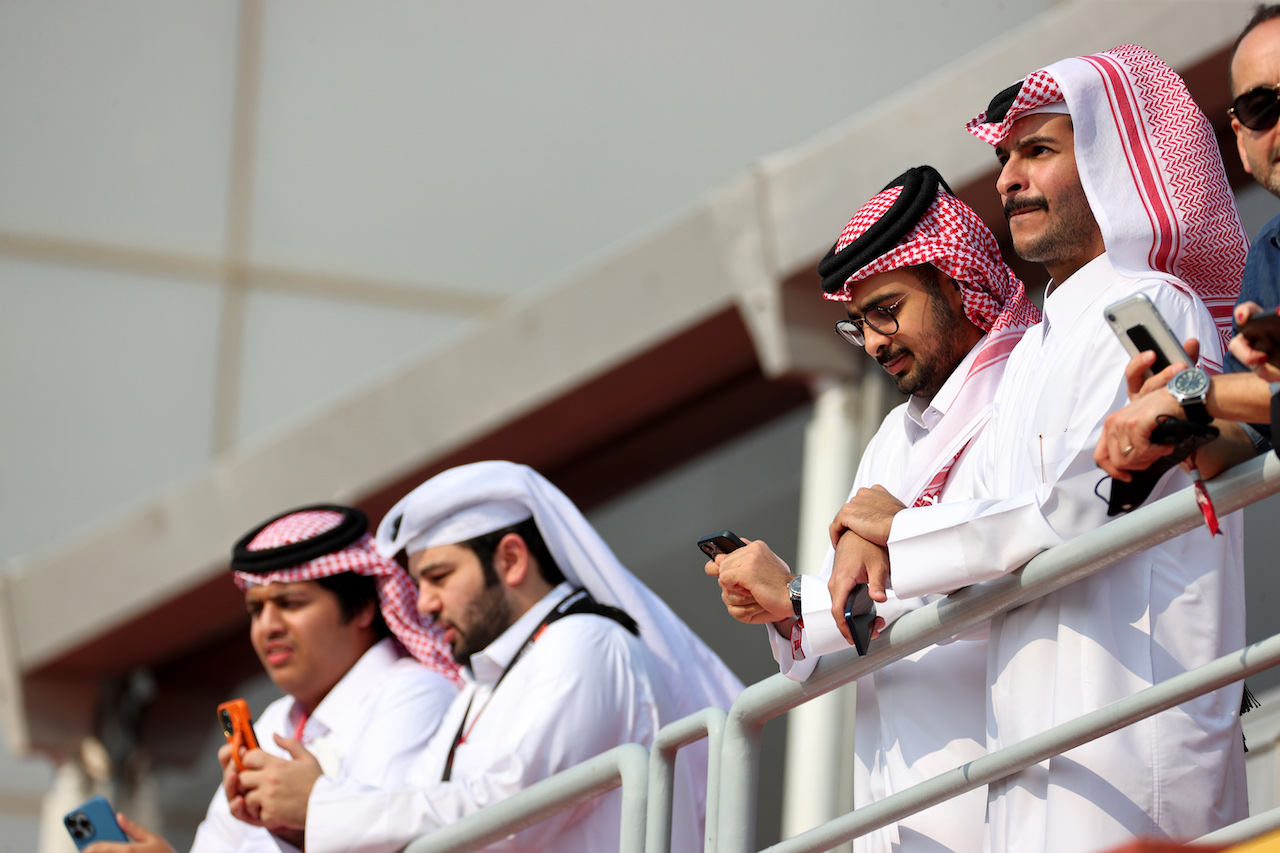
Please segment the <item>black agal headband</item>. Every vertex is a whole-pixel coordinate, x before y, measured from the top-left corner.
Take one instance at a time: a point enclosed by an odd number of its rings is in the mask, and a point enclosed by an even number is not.
[[[858,271],[889,251],[912,230],[934,202],[940,186],[949,194],[955,195],[940,174],[931,166],[924,165],[912,168],[887,184],[880,192],[901,186],[902,192],[883,215],[860,235],[837,253],[838,241],[817,266],[823,292],[836,293]]]
[[[243,536],[234,546],[230,567],[232,571],[259,575],[300,565],[324,555],[340,551],[359,540],[368,531],[368,518],[361,510],[351,507],[321,504],[296,508],[272,518]],[[307,539],[276,547],[250,551],[247,547],[263,530],[278,521],[294,514],[314,511],[327,511],[342,515],[341,521],[334,527]]]
[[[1003,121],[1021,89],[1024,81],[1019,81],[996,94],[989,103],[983,124],[998,124]]]

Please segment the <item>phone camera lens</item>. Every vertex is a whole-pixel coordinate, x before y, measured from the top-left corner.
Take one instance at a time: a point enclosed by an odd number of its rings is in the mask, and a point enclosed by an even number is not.
[[[232,737],[235,733],[235,729],[229,713],[226,709],[220,712],[220,718],[224,732],[227,737]]]
[[[73,838],[77,840],[83,840],[93,837],[93,827],[91,822],[83,812],[76,812],[66,817],[66,824],[69,831]]]

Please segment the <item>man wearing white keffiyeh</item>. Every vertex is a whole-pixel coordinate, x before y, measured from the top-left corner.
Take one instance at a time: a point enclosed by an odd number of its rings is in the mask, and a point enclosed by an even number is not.
[[[377,547],[386,558],[405,550],[419,592],[418,609],[439,627],[463,668],[464,686],[436,733],[400,785],[367,785],[318,777],[302,791],[262,792],[263,813],[272,812],[287,828],[305,828],[309,853],[383,853],[497,803],[543,779],[626,742],[650,746],[660,727],[711,705],[727,709],[742,686],[710,649],[622,564],[565,495],[527,466],[493,460],[461,466],[435,476],[402,499],[379,525]],[[623,792],[612,791],[533,825],[485,849],[590,853],[618,848]],[[707,749],[696,745],[681,751],[676,767],[671,849],[685,853],[702,849],[706,802]]]
[[[1041,324],[1029,330],[1010,357],[989,424],[973,449],[979,500],[904,509],[876,495],[858,496],[842,511],[841,522],[870,540],[887,544],[894,587],[899,596],[947,592],[1011,572],[1044,549],[1066,542],[1107,522],[1107,504],[1093,492],[1100,478],[1091,454],[1107,414],[1126,403],[1125,367],[1129,359],[1103,319],[1103,307],[1133,293],[1147,294],[1179,339],[1199,338],[1201,365],[1218,370],[1247,247],[1211,128],[1173,71],[1141,47],[1125,46],[1098,55],[1068,59],[1036,72],[1001,94],[968,128],[994,146],[1002,167],[998,185],[1018,253],[1044,263],[1051,275]],[[1221,537],[1196,529],[992,620],[988,675],[988,747],[1003,748],[1235,650],[1244,645],[1241,519],[1223,518]],[[1108,848],[1136,835],[1190,840],[1247,814],[1238,682],[989,785],[987,847],[993,851],[1090,851]],[[1191,476],[1177,469],[1156,486],[1155,498],[1191,485]]]
[[[1040,314],[1000,255],[996,241],[978,215],[955,197],[935,170],[924,165],[901,175],[856,212],[819,268],[825,298],[844,303],[851,319],[840,324],[840,332],[878,361],[910,399],[888,414],[862,455],[852,489],[879,486],[913,504],[970,498],[967,448],[987,423],[991,402],[1011,349]],[[926,649],[858,681],[854,779],[855,807],[862,807],[985,754],[985,709],[986,635],[983,629],[958,642]],[[707,573],[719,577],[730,613],[743,622],[771,621],[768,634],[783,673],[796,680],[808,679],[819,655],[849,647],[842,614],[833,612],[833,601],[843,606],[854,581],[887,566],[883,549],[846,532],[816,575],[798,575],[800,621],[787,589],[794,576],[760,540],[707,564]],[[904,853],[944,849],[964,853],[981,851],[985,811],[985,789],[979,789],[855,839],[857,853]],[[899,600],[876,574],[872,594],[885,622],[927,602],[925,598]],[[938,714],[937,695],[946,692],[946,714]]]

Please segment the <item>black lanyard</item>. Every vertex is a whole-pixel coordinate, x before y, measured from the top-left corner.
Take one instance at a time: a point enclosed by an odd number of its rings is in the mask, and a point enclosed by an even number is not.
[[[502,681],[540,635],[547,626],[569,615],[584,613],[599,615],[617,622],[634,635],[639,636],[639,629],[634,620],[623,610],[597,602],[585,589],[575,589],[551,609],[525,640],[495,683],[485,704],[477,713],[477,720],[492,699]],[[468,732],[467,721],[475,696],[473,692],[448,754],[441,781],[450,781],[452,768],[457,750]]]

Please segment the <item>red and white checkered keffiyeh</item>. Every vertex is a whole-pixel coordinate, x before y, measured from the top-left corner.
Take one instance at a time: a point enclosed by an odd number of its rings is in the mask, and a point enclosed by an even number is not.
[[[947,413],[918,445],[898,499],[911,506],[936,502],[956,459],[989,418],[991,404],[1010,352],[1028,327],[1040,321],[1040,311],[1027,295],[1023,284],[1002,259],[997,242],[978,214],[954,196],[939,188],[936,199],[914,227],[893,248],[853,274],[839,291],[824,295],[834,301],[850,301],[852,285],[870,276],[904,267],[929,264],[947,274],[960,285],[964,312],[971,322],[986,333],[963,384]],[[871,199],[853,216],[836,243],[836,252],[841,251],[885,215],[904,189],[900,185],[886,189]]]
[[[373,535],[366,533],[359,540],[340,550],[320,556],[299,565],[262,574],[236,571],[232,574],[237,587],[243,591],[254,585],[308,581],[348,572],[374,577],[377,584],[380,610],[389,629],[410,654],[425,666],[460,683],[458,668],[438,630],[424,622],[417,609],[417,591],[410,577],[395,561],[381,556],[375,548]],[[343,514],[329,510],[307,510],[290,514],[269,524],[254,537],[247,546],[248,551],[263,551],[311,539],[338,526],[343,520]]]
[[[986,111],[967,123],[969,132],[990,144],[1000,144],[1016,121],[1054,102],[1065,102],[1072,119],[1075,135],[1075,158],[1084,191],[1099,225],[1110,260],[1119,272],[1135,277],[1159,276],[1185,292],[1194,292],[1203,300],[1218,326],[1224,350],[1231,334],[1231,311],[1239,292],[1248,242],[1242,228],[1211,125],[1191,97],[1181,78],[1155,55],[1137,45],[1124,45],[1099,54],[1063,60],[1029,75],[1002,121],[986,125]]]

